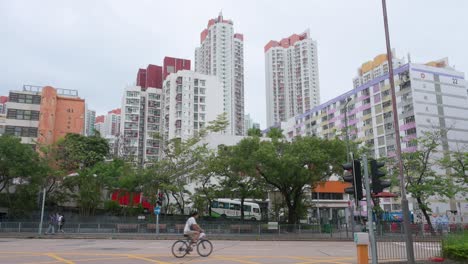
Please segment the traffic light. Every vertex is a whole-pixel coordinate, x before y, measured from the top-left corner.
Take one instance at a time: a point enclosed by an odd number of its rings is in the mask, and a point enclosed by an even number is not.
[[[362,186],[362,182],[361,165],[359,160],[354,160],[353,162],[347,163],[343,165],[342,166],[345,171],[346,171],[344,176],[343,177],[344,181],[352,184],[352,186],[350,187],[345,188],[345,193],[354,195],[356,203],[357,204],[363,197]]]
[[[385,162],[379,162],[375,160],[371,160],[371,174],[372,180],[371,187],[372,193],[377,194],[383,192],[384,189],[390,187],[391,183],[389,181],[378,179],[385,176],[385,173],[379,170],[381,167],[385,166]]]

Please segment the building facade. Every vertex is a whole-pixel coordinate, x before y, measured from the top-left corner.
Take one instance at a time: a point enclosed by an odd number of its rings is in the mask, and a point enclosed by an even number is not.
[[[186,59],[175,58],[171,57],[165,57],[163,63],[163,79],[164,81],[167,77],[169,75],[172,73],[176,73],[181,70],[191,70],[191,61]]]
[[[84,100],[78,97],[78,93],[76,90],[58,89],[49,86],[43,87],[38,86],[24,85],[22,91],[11,91],[9,95],[9,101],[7,105],[8,110],[5,125],[5,134],[15,135],[21,138],[22,143],[34,145],[38,143],[46,145],[52,144],[69,133],[82,134],[84,130],[85,106]]]
[[[138,86],[134,86],[125,88],[122,102],[121,115],[121,119],[119,143],[119,155],[140,165],[144,165],[159,159],[160,141],[158,137],[161,131],[162,103],[162,89],[153,88],[151,87],[144,89]]]
[[[284,121],[299,114],[304,113],[319,105],[320,101],[320,92],[317,51],[317,42],[311,39],[309,30],[299,35],[294,34],[279,41],[271,41],[267,43],[264,49],[265,55],[265,68],[267,108],[267,126],[269,127]]]
[[[163,124],[163,132],[164,140],[170,140],[174,138],[179,138],[183,140],[189,139],[198,133],[201,129],[205,128],[208,122],[216,119],[218,115],[223,114],[223,102],[219,99],[223,96],[221,85],[216,77],[190,71],[183,70],[168,76],[165,81],[163,90],[164,100],[163,111],[164,115]]]
[[[137,73],[137,76],[136,85],[141,87],[144,90],[149,87],[158,88],[162,88],[163,76],[162,67],[157,65],[149,64],[146,69],[139,69]]]
[[[244,38],[242,34],[234,33],[233,24],[232,20],[225,20],[220,12],[217,18],[209,20],[207,28],[202,31],[200,45],[195,51],[195,71],[204,74],[217,76],[222,85],[223,99],[223,111],[227,113],[229,122],[229,126],[226,132],[233,135],[244,135],[244,67],[243,48]]]
[[[447,58],[425,64],[403,63],[394,70],[394,75],[402,152],[408,152],[417,151],[417,145],[411,140],[423,136],[425,132],[448,132],[442,134],[440,154],[444,151],[455,151],[468,146],[468,102],[467,85],[464,74],[450,67]],[[372,151],[374,158],[389,157],[395,157],[396,141],[393,124],[393,114],[388,72],[388,68],[384,71],[344,94],[316,107],[281,124],[285,136],[290,139],[296,136],[305,135],[313,135],[328,138],[340,137],[344,139],[347,133],[351,140],[359,141]],[[444,212],[460,208],[467,208],[468,204],[462,197],[458,197],[449,203],[440,201],[434,198],[431,202],[433,212]],[[383,208],[393,208],[390,199],[383,199]],[[437,171],[443,175],[446,171]],[[464,213],[468,215],[468,209]]]
[[[8,101],[8,97],[6,96],[0,96],[0,115],[5,114],[6,114],[6,104]]]
[[[102,134],[104,131],[104,125],[105,117],[104,115],[100,115],[95,118],[94,129],[100,133],[102,136]]]
[[[95,127],[96,111],[88,109],[88,107],[86,104],[85,109],[86,107],[85,114],[86,112],[85,121],[85,128],[84,135],[86,136],[90,136],[94,135]]]

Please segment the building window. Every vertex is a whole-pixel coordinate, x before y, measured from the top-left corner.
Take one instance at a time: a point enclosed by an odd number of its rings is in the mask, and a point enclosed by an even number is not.
[[[27,120],[31,120],[35,121],[39,120],[39,111],[30,110],[12,109],[8,109],[7,118],[10,119]]]
[[[11,126],[6,126],[5,130],[5,134],[10,135],[12,135],[20,137],[37,137],[38,128],[33,127],[29,127]]]
[[[312,195],[312,199],[315,200],[343,200],[343,193],[319,193],[313,192]]]

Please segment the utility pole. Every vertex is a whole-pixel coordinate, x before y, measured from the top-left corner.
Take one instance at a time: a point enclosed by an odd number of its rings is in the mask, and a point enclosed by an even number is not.
[[[406,194],[404,174],[403,167],[403,163],[401,153],[401,147],[399,126],[398,109],[397,109],[394,79],[392,57],[388,24],[386,4],[386,0],[382,0],[382,4],[386,41],[387,57],[388,61],[389,71],[389,79],[391,88],[392,106],[393,113],[394,125],[396,144],[396,159],[398,163],[401,195],[401,204],[403,216],[404,228],[406,243],[407,263],[414,264],[415,262],[413,243],[413,239],[411,233],[410,226],[410,222],[409,207],[407,198]]]
[[[351,98],[347,98],[344,106],[345,124],[345,134],[346,152],[347,162],[349,162],[351,158],[352,161],[353,159],[351,152],[350,154],[349,143],[348,122],[347,115],[348,104],[351,100]],[[352,235],[354,236],[354,225],[355,227],[354,220],[354,206],[351,202],[350,208],[351,222]]]
[[[39,229],[38,232],[40,236],[42,234],[42,230],[44,214],[45,201],[46,195],[46,188],[43,188],[42,200],[41,211],[41,217],[39,227]]]
[[[374,229],[372,213],[373,209],[371,197],[370,183],[369,179],[368,166],[368,162],[367,157],[364,153],[362,156],[364,169],[364,177],[366,192],[367,213],[368,217],[368,228],[369,238],[371,249],[371,258],[372,264],[376,264],[378,263],[377,258],[376,241],[374,233]]]

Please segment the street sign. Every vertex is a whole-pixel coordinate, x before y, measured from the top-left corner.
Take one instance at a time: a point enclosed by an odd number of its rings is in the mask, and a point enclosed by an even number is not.
[[[159,206],[155,206],[157,207],[154,207],[154,213],[155,215],[159,215],[161,210]]]

